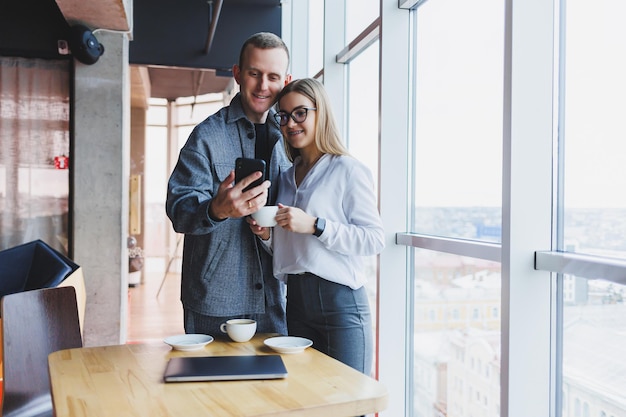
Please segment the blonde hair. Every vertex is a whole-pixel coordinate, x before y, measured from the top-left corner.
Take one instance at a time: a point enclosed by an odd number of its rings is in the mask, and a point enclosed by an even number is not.
[[[280,100],[287,94],[292,92],[300,94],[308,98],[313,104],[316,109],[315,143],[318,149],[324,154],[341,155],[348,155],[349,153],[347,149],[344,145],[340,135],[332,112],[329,98],[322,83],[312,78],[304,78],[293,81],[282,89],[277,98],[277,103],[280,104]],[[292,162],[300,153],[298,149],[294,148],[284,139],[283,140],[287,156]]]

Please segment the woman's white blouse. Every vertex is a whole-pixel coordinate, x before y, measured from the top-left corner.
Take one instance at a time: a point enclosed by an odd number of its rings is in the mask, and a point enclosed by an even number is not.
[[[301,161],[297,158],[294,162],[294,166],[282,173],[279,179],[277,203],[300,208],[312,216],[325,218],[326,222],[325,230],[320,237],[309,234],[295,233],[285,230],[278,226],[274,227],[271,241],[273,252],[274,275],[281,280],[286,281],[287,274],[297,274],[309,272],[331,281],[356,289],[364,285],[367,279],[364,273],[364,257],[378,254],[384,247],[384,232],[377,206],[372,174],[364,164],[350,156],[339,156],[324,154],[306,175],[298,188],[295,183],[295,166]]]

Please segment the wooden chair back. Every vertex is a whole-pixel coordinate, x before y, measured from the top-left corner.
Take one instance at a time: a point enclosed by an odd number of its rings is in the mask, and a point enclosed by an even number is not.
[[[82,346],[75,287],[67,286],[28,291],[6,295],[1,300],[2,323],[3,365],[3,392],[2,413],[3,417],[34,416],[53,416],[48,366],[48,355],[55,351]]]

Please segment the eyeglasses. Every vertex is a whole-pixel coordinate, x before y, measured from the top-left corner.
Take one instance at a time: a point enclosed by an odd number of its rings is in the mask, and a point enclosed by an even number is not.
[[[309,109],[311,111],[316,111],[316,108],[301,107],[294,110],[290,113],[284,111],[280,111],[275,114],[274,117],[277,123],[281,126],[287,126],[290,117],[295,123],[302,123],[306,120]]]

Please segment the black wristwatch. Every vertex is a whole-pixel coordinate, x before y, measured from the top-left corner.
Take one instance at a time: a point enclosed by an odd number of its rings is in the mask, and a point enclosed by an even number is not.
[[[325,228],[325,219],[323,218],[318,217],[315,222],[314,225],[314,229],[315,229],[313,233],[316,237],[318,237],[324,232]]]

